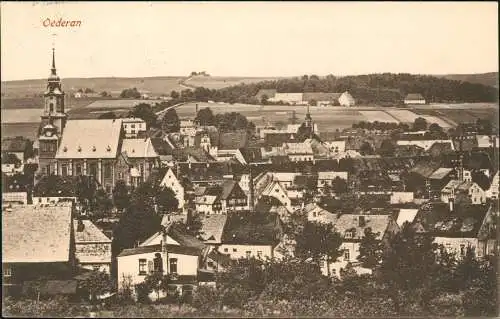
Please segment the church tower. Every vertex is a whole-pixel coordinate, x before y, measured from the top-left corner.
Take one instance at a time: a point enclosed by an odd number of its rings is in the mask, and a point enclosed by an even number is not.
[[[312,137],[314,133],[314,123],[311,116],[310,112],[309,105],[307,105],[307,113],[306,113],[304,125],[307,130],[307,134],[309,138],[313,138]]]
[[[48,79],[47,87],[44,93],[44,111],[41,117],[41,121],[38,139],[39,169],[43,174],[49,175],[56,172],[56,168],[55,157],[66,122],[67,118],[65,111],[65,94],[62,90],[60,79],[57,75],[55,64],[55,51],[53,47],[52,52],[52,64],[51,73]]]
[[[44,111],[42,117],[42,122],[45,124],[49,124],[49,119],[53,121],[51,124],[57,127],[60,134],[63,132],[65,124],[66,124],[67,116],[65,112],[65,94],[62,89],[60,79],[56,72],[55,59],[55,50],[53,47],[52,52],[52,64],[51,73],[48,79],[47,87],[44,93]]]

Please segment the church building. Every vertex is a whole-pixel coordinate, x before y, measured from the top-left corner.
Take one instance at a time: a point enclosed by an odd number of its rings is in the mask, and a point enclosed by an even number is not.
[[[64,105],[65,94],[62,90],[60,79],[56,74],[55,61],[55,53],[53,49],[51,74],[48,80],[47,89],[44,95],[44,112],[41,118],[40,130],[38,139],[39,149],[39,165],[42,175],[48,175],[53,174],[65,176],[76,176],[80,175],[93,176],[106,192],[110,193],[118,180],[123,180],[129,185],[146,181],[153,168],[159,165],[159,157],[153,148],[149,139],[141,139],[125,140],[125,132],[123,126],[122,119],[77,119],[67,120]]]

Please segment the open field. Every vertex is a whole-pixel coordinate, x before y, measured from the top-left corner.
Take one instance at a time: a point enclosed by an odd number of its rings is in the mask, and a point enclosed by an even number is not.
[[[399,110],[395,109],[385,111],[394,117],[401,122],[408,123],[412,123],[417,117],[418,119],[418,115],[408,110]]]
[[[399,121],[395,118],[386,112],[382,111],[365,111],[361,110],[363,111],[358,111],[371,122],[375,122],[376,121],[380,122],[393,123],[399,123]]]
[[[38,128],[39,126],[39,122],[34,122],[30,123],[1,123],[1,134],[2,138],[9,137],[22,136],[30,139],[34,141],[37,135]]]
[[[132,99],[118,99],[116,100],[102,100],[96,101],[86,106],[85,108],[90,109],[102,109],[104,108],[112,110],[113,109],[128,108],[132,108],[136,105],[142,103],[146,103],[153,104],[161,101],[153,101],[137,99],[138,100]]]
[[[157,95],[164,94],[169,94],[173,90],[179,91],[183,89],[178,83],[186,77],[176,76],[170,76],[166,77],[125,78],[110,77],[104,78],[66,78],[61,80],[63,89],[68,93],[75,92],[79,89],[91,88],[96,92],[100,92],[104,91],[111,92],[113,96],[118,96],[123,89],[130,88],[136,88],[140,91]],[[39,79],[35,80],[9,81],[0,83],[3,96],[8,97],[29,97],[39,94],[45,90],[47,81],[46,79]]]
[[[40,108],[36,109],[30,108],[25,109],[1,109],[1,123],[18,123],[39,122],[40,118],[44,110]]]
[[[460,123],[466,123],[475,122],[478,118],[485,119],[489,119],[493,122],[496,127],[499,127],[498,108],[471,108],[467,109],[429,109],[425,110],[421,109],[415,110],[416,113],[423,115],[430,115],[434,116],[439,115],[440,118],[449,122]]]
[[[246,84],[251,83],[270,80],[277,80],[277,77],[273,78],[251,77],[229,77],[195,76],[187,80],[183,83],[189,86],[199,87],[203,87],[211,89],[218,89],[231,86],[238,85],[242,83]]]
[[[1,109],[26,109],[30,108],[37,109],[43,109],[43,96],[32,96],[30,97],[1,98]],[[85,106],[99,100],[103,100],[100,98],[80,98],[78,99],[67,96],[66,99],[66,109],[75,108]]]

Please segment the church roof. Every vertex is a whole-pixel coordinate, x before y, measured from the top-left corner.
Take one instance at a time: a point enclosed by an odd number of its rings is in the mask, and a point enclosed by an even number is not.
[[[93,158],[116,158],[119,151],[119,144],[122,127],[121,119],[93,119],[91,120],[69,120],[66,125],[58,151],[55,159]]]
[[[152,143],[150,138],[145,139],[141,138],[139,139],[124,139],[122,143],[122,151],[126,152],[129,158],[153,158],[158,156]]]

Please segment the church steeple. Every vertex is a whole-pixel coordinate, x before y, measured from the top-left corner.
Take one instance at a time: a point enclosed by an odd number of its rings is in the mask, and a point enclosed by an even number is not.
[[[52,51],[52,64],[51,75],[57,76],[56,75],[58,74],[56,74],[55,57],[55,49],[53,46]]]

